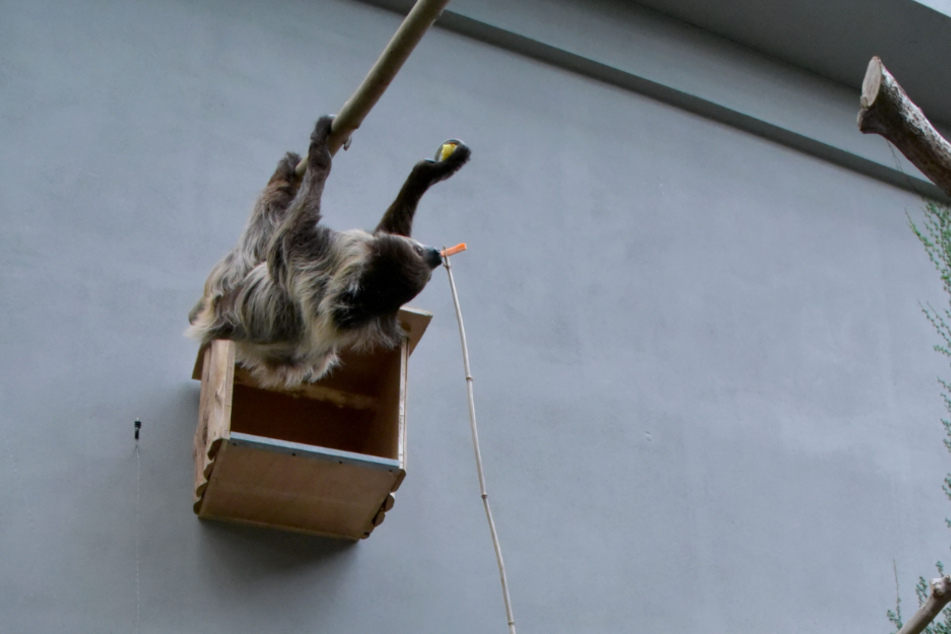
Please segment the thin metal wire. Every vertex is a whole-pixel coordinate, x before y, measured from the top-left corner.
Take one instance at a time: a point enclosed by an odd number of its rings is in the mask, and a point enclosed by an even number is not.
[[[497,532],[491,511],[486,490],[476,419],[473,390],[473,379],[470,368],[467,344],[462,315],[451,267],[449,256],[444,256],[443,263],[447,271],[460,334],[467,387],[468,405],[471,431],[481,495],[496,555],[509,629],[510,634],[516,634],[514,618],[502,554]]]

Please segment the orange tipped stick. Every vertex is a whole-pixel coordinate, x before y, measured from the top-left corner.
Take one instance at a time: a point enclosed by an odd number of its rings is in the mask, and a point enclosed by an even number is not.
[[[452,247],[446,248],[439,254],[444,257],[448,257],[464,251],[467,249],[466,243],[461,243]]]

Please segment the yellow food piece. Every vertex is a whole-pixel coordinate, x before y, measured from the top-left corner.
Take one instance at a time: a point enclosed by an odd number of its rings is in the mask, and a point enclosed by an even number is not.
[[[442,145],[439,160],[442,161],[447,159],[454,151],[457,145],[452,143],[446,143]]]

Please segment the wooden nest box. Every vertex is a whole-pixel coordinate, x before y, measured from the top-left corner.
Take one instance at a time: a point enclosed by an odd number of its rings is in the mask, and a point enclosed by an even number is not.
[[[235,366],[234,343],[218,339],[199,351],[193,378],[201,380],[199,419],[194,442],[196,477],[194,511],[199,517],[240,522],[354,540],[368,537],[394,503],[393,495],[405,476],[407,361],[431,319],[431,313],[403,307],[398,317],[406,334],[400,348],[363,354],[342,352],[342,363],[327,377],[291,390],[262,389],[243,368]]]

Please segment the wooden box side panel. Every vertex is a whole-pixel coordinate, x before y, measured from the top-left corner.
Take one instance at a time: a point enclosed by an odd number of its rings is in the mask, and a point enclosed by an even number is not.
[[[344,461],[325,460],[250,447],[229,442],[224,444],[219,452],[211,479],[198,513],[200,517],[230,520],[356,540],[369,534],[395,480],[401,477],[401,470],[395,466],[388,468],[369,468]]]
[[[411,354],[420,340],[432,319],[433,315],[431,312],[407,306],[403,306],[399,312],[399,317],[400,323],[408,340],[408,352]]]
[[[204,348],[198,423],[194,439],[193,451],[195,467],[195,498],[200,498],[205,488],[214,464],[215,456],[222,441],[230,436],[233,389],[233,378],[235,359],[235,347],[231,341],[217,340]]]
[[[380,365],[380,379],[378,397],[378,407],[375,414],[374,425],[377,432],[372,438],[371,453],[395,457],[405,473],[406,468],[407,422],[406,411],[409,357],[425,331],[432,318],[432,313],[411,308],[403,307],[400,311],[399,317],[405,335],[400,347],[390,353],[390,361]],[[394,491],[399,487],[402,478],[394,484]]]
[[[379,405],[374,416],[373,426],[375,433],[369,440],[368,453],[396,458],[405,470],[405,407],[407,370],[409,351],[409,342],[405,338],[400,349],[393,352],[389,362],[382,368],[381,387],[379,395]]]

